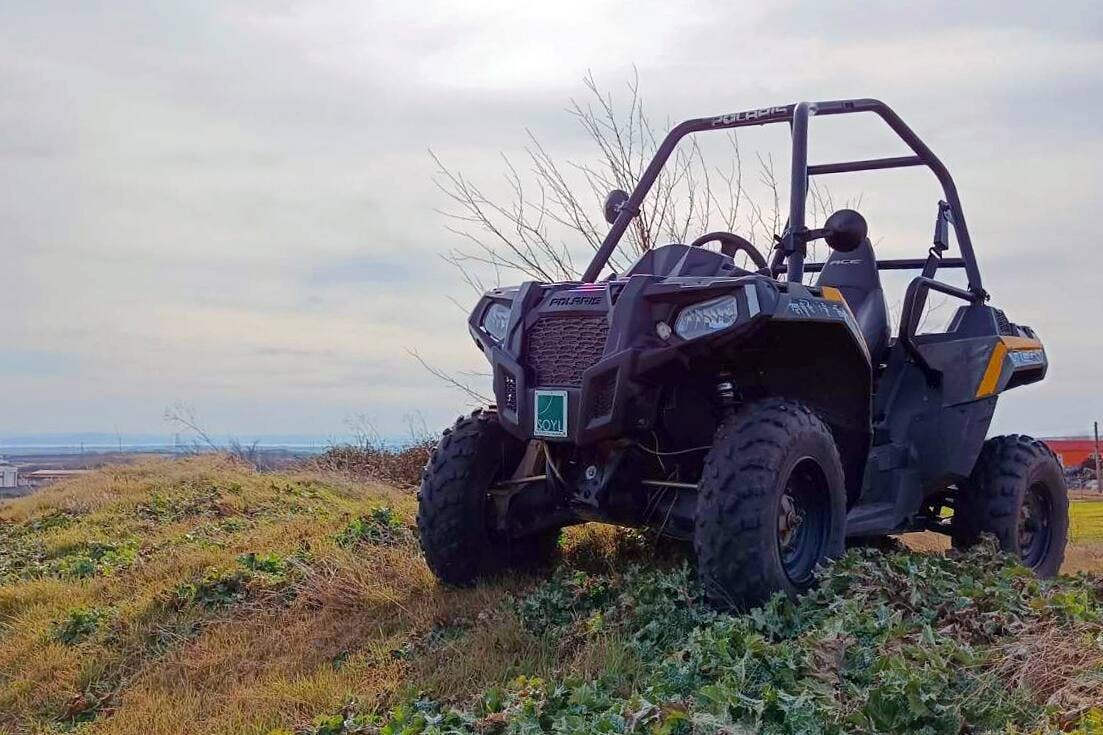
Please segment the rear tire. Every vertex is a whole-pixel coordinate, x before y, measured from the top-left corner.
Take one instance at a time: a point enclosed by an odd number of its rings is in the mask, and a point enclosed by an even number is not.
[[[815,567],[825,559],[844,552],[846,490],[844,474],[835,441],[829,429],[813,412],[797,401],[769,399],[748,405],[721,423],[705,461],[698,492],[694,540],[700,578],[712,603],[741,610],[761,604],[778,590],[794,596],[813,586]]]
[[[1044,443],[1025,435],[997,436],[986,441],[968,481],[964,483],[958,496],[952,524],[952,535],[955,548],[964,549],[976,544],[983,533],[991,533],[996,537],[1002,550],[1014,555],[1041,577],[1057,575],[1063,561],[1068,531],[1068,498],[1061,465]]]
[[[471,585],[478,577],[507,568],[528,568],[548,563],[557,554],[560,529],[551,529],[520,538],[500,538],[493,530],[488,492],[493,484],[512,472],[522,457],[525,445],[501,428],[494,410],[479,410],[467,417],[460,417],[452,428],[445,431],[423,472],[417,519],[421,547],[430,570],[443,582],[459,586]]]

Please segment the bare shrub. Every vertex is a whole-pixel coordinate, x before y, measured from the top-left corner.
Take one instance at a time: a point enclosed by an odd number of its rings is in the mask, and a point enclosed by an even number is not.
[[[189,454],[211,453],[224,454],[252,468],[263,471],[273,469],[257,441],[246,443],[236,437],[230,436],[225,445],[218,444],[204,426],[195,409],[179,401],[165,410],[163,417],[166,422],[190,435],[190,445],[186,448]]]
[[[585,97],[569,101],[567,111],[589,139],[594,155],[585,160],[559,159],[530,130],[524,153],[525,171],[503,154],[503,175],[509,195],[498,199],[431,152],[437,171],[435,182],[451,203],[447,228],[465,241],[444,256],[478,293],[486,290],[489,278],[499,284],[503,275],[543,281],[577,280],[589,251],[598,249],[608,228],[600,214],[600,201],[614,188],[632,190],[656,152],[670,123],[657,123],[645,108],[637,72],[633,74],[619,98],[602,89],[591,75],[584,78]],[[761,202],[750,195],[744,177],[743,156],[736,134],[725,135],[728,153],[722,165],[708,165],[696,136],[688,139],[671,156],[625,234],[621,253],[614,255],[609,264],[619,273],[638,255],[665,241],[685,242],[692,233],[703,234],[712,227],[745,233],[750,240],[771,248],[784,223],[778,182],[772,157],[756,154],[756,183],[767,191]],[[830,200],[830,194],[818,189],[811,195],[814,210]],[[582,243],[586,249],[573,249],[571,243]]]
[[[344,473],[359,479],[379,482],[402,488],[412,488],[420,483],[422,471],[436,442],[435,438],[429,431],[422,416],[414,414],[407,417],[409,438],[407,442],[397,446],[387,443],[368,416],[360,414],[347,421],[353,435],[353,442],[334,446],[308,463],[311,468]]]

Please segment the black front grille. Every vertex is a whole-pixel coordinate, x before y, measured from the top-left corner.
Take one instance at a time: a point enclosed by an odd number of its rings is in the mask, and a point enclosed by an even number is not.
[[[597,362],[603,354],[609,326],[604,315],[598,316],[564,317],[543,317],[528,330],[525,347],[525,361],[533,371],[536,386],[580,387],[583,372]]]
[[[1003,311],[999,309],[993,309],[999,334],[1005,336],[1014,336],[1015,332],[1010,322]]]

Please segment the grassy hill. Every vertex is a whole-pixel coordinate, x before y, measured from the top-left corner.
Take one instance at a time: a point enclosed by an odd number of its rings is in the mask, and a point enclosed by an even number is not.
[[[437,587],[419,557],[412,525],[413,494],[328,473],[260,474],[224,459],[208,458],[111,468],[0,506],[0,732],[189,733],[377,733],[381,735],[603,733],[1044,732],[1059,729],[1103,734],[1103,578],[1084,574],[1042,584],[986,548],[954,561],[937,554],[853,552],[829,570],[820,589],[796,604],[780,599],[743,617],[718,614],[705,607],[680,551],[637,535],[591,527],[571,529],[564,539],[562,564],[548,579],[509,576],[466,591]],[[1073,567],[1090,567],[1103,541],[1103,503],[1075,505]]]

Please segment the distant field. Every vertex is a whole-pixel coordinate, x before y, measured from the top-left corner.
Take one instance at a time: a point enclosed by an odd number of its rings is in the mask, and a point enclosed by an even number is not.
[[[1071,540],[1075,543],[1103,542],[1103,500],[1083,501],[1075,501],[1070,504],[1070,530]]]

